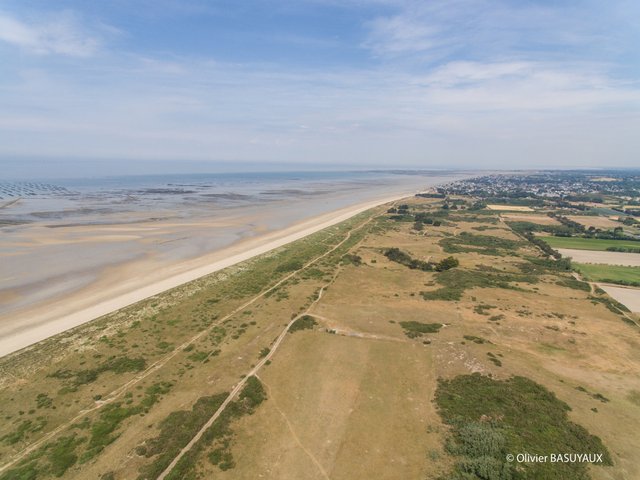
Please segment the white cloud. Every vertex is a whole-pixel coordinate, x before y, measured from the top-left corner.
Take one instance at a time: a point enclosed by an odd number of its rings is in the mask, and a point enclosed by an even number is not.
[[[377,163],[381,165],[456,165],[529,166],[543,159],[553,165],[595,165],[604,160],[633,165],[640,150],[640,86],[628,78],[623,81],[615,59],[573,57],[572,48],[598,36],[582,23],[552,16],[548,8],[531,8],[526,12],[511,8],[488,8],[499,3],[477,0],[398,1],[392,14],[371,20],[365,45],[378,58],[353,68],[307,64],[291,68],[290,64],[217,62],[209,58],[154,52],[125,51],[81,60],[82,68],[68,69],[69,60],[44,62],[40,57],[20,58],[14,75],[6,78],[0,91],[0,155],[25,155],[130,158],[279,160],[318,162]],[[0,13],[0,39],[31,52],[84,56],[93,54],[108,31],[89,31],[72,15],[35,22],[19,21]],[[566,47],[541,51],[539,42],[563,43]],[[535,48],[518,50],[523,37],[535,39]],[[301,41],[296,37],[279,37],[282,42]]]
[[[5,13],[0,12],[0,40],[8,43],[35,54],[56,54],[79,57],[87,57],[93,55],[97,50],[100,43],[98,39],[86,32],[73,14],[66,12],[51,17],[45,20],[34,22],[23,22]]]
[[[133,56],[118,59],[118,63],[85,72],[90,80],[33,72],[26,83],[15,87],[12,96],[22,98],[21,110],[6,109],[0,113],[0,153],[95,156],[155,158],[277,160],[368,162],[383,163],[394,159],[400,164],[415,164],[426,155],[470,161],[482,157],[511,166],[510,156],[524,148],[549,158],[568,158],[576,162],[584,160],[585,145],[608,145],[609,153],[630,162],[633,150],[640,147],[631,127],[639,121],[640,89],[608,77],[605,66],[594,64],[570,65],[548,62],[451,62],[424,74],[408,74],[386,68],[307,73],[267,66],[222,64],[205,60],[145,59]],[[533,162],[533,154],[527,153],[523,158]],[[593,149],[591,163],[598,160]],[[37,136],[38,143],[26,141]]]
[[[367,37],[362,45],[376,56],[391,59],[407,57],[423,62],[432,63],[446,57],[476,60],[500,56],[505,57],[528,58],[540,56],[563,58],[582,55],[589,57],[599,54],[604,58],[623,52],[633,52],[633,45],[628,42],[630,33],[638,27],[632,23],[640,12],[640,4],[619,0],[604,3],[596,0],[584,0],[580,2],[524,2],[504,0],[405,0],[396,2],[394,10],[367,23]]]

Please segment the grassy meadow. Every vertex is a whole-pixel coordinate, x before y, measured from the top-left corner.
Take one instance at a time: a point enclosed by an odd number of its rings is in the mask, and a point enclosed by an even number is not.
[[[574,263],[576,270],[580,272],[586,280],[595,282],[614,283],[625,285],[636,285],[640,286],[640,267],[598,264],[588,264]]]
[[[571,237],[544,236],[543,239],[553,248],[572,249],[605,251],[611,247],[629,249],[635,249],[640,248],[640,242],[620,240],[602,239],[591,238]]]

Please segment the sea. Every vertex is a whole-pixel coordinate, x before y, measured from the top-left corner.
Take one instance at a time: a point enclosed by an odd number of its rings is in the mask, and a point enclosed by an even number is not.
[[[0,224],[16,224],[40,221],[83,223],[109,223],[113,221],[112,216],[121,213],[132,213],[139,220],[146,214],[172,216],[210,215],[217,210],[227,211],[243,207],[292,206],[291,221],[404,191],[421,190],[431,184],[434,177],[441,177],[449,172],[417,171],[331,171],[313,172],[292,171],[288,172],[250,172],[111,176],[46,180],[32,180],[0,181]],[[276,229],[284,225],[273,225]]]

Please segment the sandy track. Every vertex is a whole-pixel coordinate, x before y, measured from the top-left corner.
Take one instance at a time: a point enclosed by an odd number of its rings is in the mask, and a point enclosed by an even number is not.
[[[157,272],[157,278],[122,278],[119,287],[127,292],[105,300],[102,288],[89,289],[83,296],[83,306],[68,302],[59,302],[53,305],[49,305],[37,312],[31,312],[28,319],[19,317],[4,319],[0,327],[0,356],[4,356],[55,335],[145,299],[267,252],[339,223],[373,207],[407,197],[409,193],[359,204],[315,217],[280,231],[267,234],[236,244],[182,265],[186,270],[178,273],[167,271]]]

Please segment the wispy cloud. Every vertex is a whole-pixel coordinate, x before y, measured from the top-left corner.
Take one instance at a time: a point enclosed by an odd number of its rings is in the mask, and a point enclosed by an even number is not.
[[[594,0],[583,0],[584,13],[571,2],[525,2],[501,0],[348,0],[349,13],[357,12],[358,26],[341,37],[333,29],[321,30],[314,16],[307,29],[299,27],[300,11],[282,23],[296,28],[264,29],[242,38],[241,52],[224,49],[225,59],[189,47],[205,45],[213,12],[202,29],[191,37],[191,12],[179,16],[172,7],[142,24],[169,25],[173,36],[158,35],[159,29],[138,36],[131,30],[121,44],[109,44],[109,34],[94,28],[80,15],[68,13],[33,19],[27,15],[0,15],[0,39],[28,52],[53,55],[8,55],[13,73],[0,79],[0,155],[65,155],[114,158],[225,159],[368,163],[407,165],[539,165],[542,159],[556,166],[612,161],[620,165],[636,163],[640,144],[640,86],[634,73],[624,72],[638,28],[619,20],[625,11],[631,18],[636,7],[622,0],[604,11]],[[288,0],[297,10],[308,4],[344,8],[339,0]],[[602,42],[603,29],[615,30],[612,25],[618,26],[610,41]],[[357,54],[356,62],[344,61],[346,49]],[[301,55],[305,52],[322,52],[322,63],[313,54]],[[223,27],[237,20],[225,16]],[[166,24],[167,11],[176,17]],[[178,8],[178,0],[163,0]],[[139,48],[146,41],[152,48]]]
[[[80,57],[87,57],[93,55],[100,46],[100,41],[94,36],[86,32],[75,15],[69,12],[64,12],[36,21],[21,21],[8,14],[0,12],[0,40],[35,54],[56,54]]]
[[[584,54],[591,56],[595,54],[610,55],[613,49],[619,53],[632,50],[632,46],[622,40],[634,28],[632,16],[640,14],[640,4],[620,1],[605,4],[594,0],[584,0],[580,2],[524,2],[504,0],[435,0],[429,1],[405,0],[397,2],[394,10],[389,14],[381,15],[367,23],[368,36],[362,45],[378,56],[388,58],[409,56],[433,63],[448,57],[464,57],[475,60],[496,56],[521,58],[544,54],[548,57],[575,57]]]

